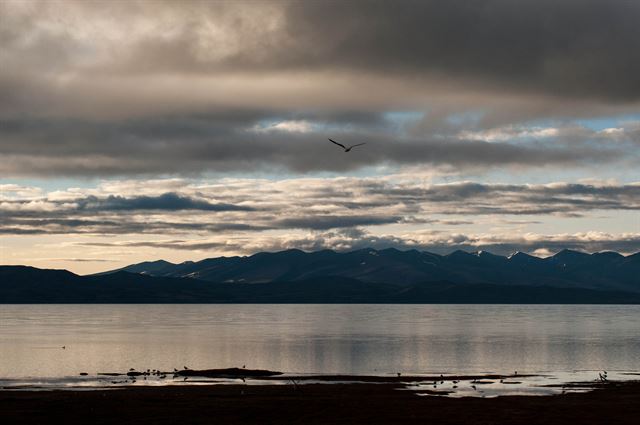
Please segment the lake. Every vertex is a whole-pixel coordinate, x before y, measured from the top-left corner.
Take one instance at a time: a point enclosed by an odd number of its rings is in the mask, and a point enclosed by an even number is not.
[[[49,377],[77,376],[80,371],[89,373],[155,369],[170,370],[187,366],[194,369],[235,367],[261,368],[296,373],[396,374],[515,372],[612,371],[636,371],[640,369],[640,305],[588,305],[0,305],[0,378]]]

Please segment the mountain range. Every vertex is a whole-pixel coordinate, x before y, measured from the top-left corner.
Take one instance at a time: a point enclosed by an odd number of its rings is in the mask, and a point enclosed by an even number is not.
[[[569,250],[564,250],[551,257],[541,258],[519,252],[507,257],[492,254],[486,251],[473,252],[457,251],[445,256],[415,250],[401,251],[393,248],[381,250],[365,249],[343,253],[327,250],[308,253],[298,250],[290,250],[273,253],[262,252],[248,257],[220,257],[176,264],[161,260],[136,264],[108,272],[123,271],[161,277],[193,278],[213,282],[242,283],[263,283],[277,281],[297,281],[329,276],[349,278],[361,281],[405,285],[428,282],[447,281],[458,284],[470,284],[487,283],[491,284],[548,286],[616,290],[640,292],[640,252],[626,257],[613,251],[590,254]]]
[[[161,260],[135,264],[119,269],[88,276],[79,276],[64,270],[45,270],[22,266],[0,266],[0,303],[43,302],[158,302],[227,302],[410,303],[640,303],[640,253],[625,256],[615,252],[587,253],[565,250],[551,257],[541,258],[519,252],[507,257],[483,251],[470,253],[459,250],[447,255],[416,251],[362,249],[345,253],[326,250],[308,253],[298,250],[269,253],[264,252],[245,257],[221,257],[177,264]]]

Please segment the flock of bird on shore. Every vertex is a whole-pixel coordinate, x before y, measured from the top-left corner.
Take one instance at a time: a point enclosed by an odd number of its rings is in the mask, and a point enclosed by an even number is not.
[[[166,379],[168,375],[172,375],[173,378],[179,377],[178,372],[180,372],[178,369],[174,368],[173,373],[159,370],[160,369],[146,369],[146,371],[138,371],[134,368],[130,368],[126,375],[128,379],[124,381],[111,381],[112,384],[116,384],[125,383],[131,381],[131,383],[136,383],[138,377],[142,377],[146,381],[148,376],[156,376],[160,379]],[[182,381],[187,381],[188,377],[186,375]],[[186,366],[184,366],[184,370],[191,370]]]
[[[182,372],[175,367],[172,372],[162,371],[158,369],[147,369],[144,371],[138,371],[134,368],[130,368],[126,374],[127,379],[123,381],[111,381],[111,384],[136,383],[138,377],[142,377],[146,381],[148,376],[156,376],[160,379],[166,379],[169,374],[174,378],[180,377],[179,373]],[[493,383],[493,381],[487,381],[475,379],[470,381],[470,388],[477,392],[477,384],[484,384]],[[598,373],[597,381],[601,383],[608,383],[608,377],[607,370]],[[440,374],[440,379],[433,381],[432,385],[434,389],[438,389],[438,385],[444,385],[447,380],[443,374]],[[502,384],[520,384],[520,381],[507,381],[503,378],[498,381]],[[456,390],[461,381],[458,379],[453,379],[451,388]],[[115,373],[98,374],[101,375],[122,375]],[[188,371],[193,370],[184,365],[183,370]],[[87,372],[81,372],[80,376],[88,376]],[[189,376],[184,376],[182,381],[187,381]],[[514,371],[513,377],[518,376],[518,371]],[[562,394],[566,393],[564,385],[562,389]],[[402,373],[398,372],[396,376],[401,377]],[[239,378],[246,383],[244,376]],[[66,346],[62,346],[61,349],[66,349]],[[247,365],[243,365],[242,368],[245,369]]]

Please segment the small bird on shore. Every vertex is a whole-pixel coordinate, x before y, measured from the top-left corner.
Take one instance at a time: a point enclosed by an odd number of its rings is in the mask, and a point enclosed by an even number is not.
[[[353,145],[352,145],[348,147],[329,138],[328,140],[336,145],[337,145],[343,148],[345,153],[349,152],[355,147],[364,145],[367,143],[361,143]]]
[[[65,349],[66,349],[66,346],[63,346],[60,348]]]

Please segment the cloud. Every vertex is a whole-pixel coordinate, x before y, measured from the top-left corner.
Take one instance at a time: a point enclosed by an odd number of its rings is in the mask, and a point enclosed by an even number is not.
[[[50,261],[61,262],[84,263],[96,263],[111,262],[115,262],[115,260],[95,258],[41,258],[40,261]]]
[[[523,139],[542,139],[554,137],[559,134],[559,130],[556,128],[546,128],[534,127],[530,128],[524,127],[517,128],[517,127],[510,126],[505,128],[497,128],[479,131],[462,131],[459,136],[464,139],[481,140],[489,142],[508,141]],[[604,132],[608,135],[614,133],[610,132]],[[624,130],[620,129],[622,134]]]
[[[543,182],[593,177],[633,181],[640,162],[640,25],[640,3],[621,0],[502,0],[298,2],[291,1],[131,2],[0,2],[0,175],[0,233],[10,239],[12,235],[72,235],[103,240],[113,236],[134,235],[173,241],[177,251],[221,243],[221,250],[246,252],[287,246],[348,248],[354,246],[492,246],[505,250],[518,244],[541,250],[555,249],[551,230],[543,243],[531,242],[528,232],[549,226],[555,230],[567,223],[586,234],[606,225],[612,240],[573,240],[566,235],[557,242],[592,247],[620,244],[625,250],[636,242],[621,239],[613,219],[640,209],[639,183],[594,182],[543,184],[510,184],[509,180]],[[328,136],[347,144],[366,142],[362,149],[346,154],[327,141]],[[493,241],[480,230],[486,228],[501,236]],[[424,183],[438,174],[447,184]],[[106,178],[97,188],[85,182]],[[68,183],[76,188],[48,190]],[[223,178],[241,175],[267,178]]]
[[[466,181],[436,184],[427,184],[418,179],[381,178],[299,178],[286,180],[228,179],[209,182],[168,179],[163,187],[162,181],[111,181],[95,188],[75,189],[54,192],[34,198],[35,190],[27,191],[24,198],[13,196],[0,201],[1,234],[84,234],[107,235],[136,234],[188,234],[239,233],[254,234],[269,231],[287,231],[295,229],[321,231],[362,227],[370,229],[392,226],[420,226],[430,228],[473,225],[481,216],[496,224],[520,226],[539,223],[542,217],[588,217],[598,212],[640,211],[640,183],[617,184],[612,182],[528,184],[481,183]]]
[[[0,174],[23,177],[192,175],[209,172],[265,171],[277,173],[347,172],[369,167],[427,165],[464,171],[531,167],[578,168],[604,162],[632,168],[638,164],[638,125],[627,123],[605,131],[570,131],[559,127],[576,118],[636,114],[640,103],[639,4],[622,0],[555,1],[549,0],[451,2],[402,0],[392,3],[377,1],[323,2],[181,2],[181,6],[167,2],[34,2],[1,2],[0,67]],[[325,143],[329,135],[349,143],[367,141],[367,147],[352,156],[329,150]],[[402,121],[388,117],[404,113],[414,118]],[[540,127],[539,120],[552,120],[554,126]]]
[[[0,184],[0,201],[5,199],[9,200],[14,198],[21,199],[26,199],[42,197],[43,193],[42,189],[36,187],[26,186],[15,184]]]
[[[347,227],[379,225],[397,223],[403,219],[398,216],[392,216],[388,217],[371,215],[329,215],[320,215],[314,214],[307,217],[294,217],[278,220],[274,223],[274,227],[289,229],[308,229],[321,230],[342,228]]]
[[[488,85],[514,90],[547,92],[562,96],[601,97],[611,100],[637,100],[640,96],[640,84],[635,76],[640,73],[640,31],[636,24],[640,15],[640,7],[635,2],[598,0],[557,2],[552,0],[519,1],[497,0],[470,2],[453,0],[445,3],[434,1],[368,2],[323,2],[295,3],[287,9],[287,29],[295,42],[273,61],[302,67],[335,66],[363,71],[412,75],[418,78],[428,78],[434,74],[448,77],[470,84]]]
[[[138,196],[130,198],[119,196],[110,195],[102,199],[92,196],[77,201],[78,205],[78,209],[90,211],[122,211],[145,210],[161,210],[170,211],[191,210],[214,211],[249,211],[253,209],[249,207],[220,203],[210,203],[206,201],[195,199],[169,192],[158,196]]]
[[[296,133],[306,133],[312,131],[312,124],[307,121],[301,120],[289,120],[287,121],[282,121],[273,123],[266,125],[257,125],[252,128],[252,130],[258,133],[276,131]]]
[[[640,233],[613,234],[602,232],[593,232],[553,234],[539,234],[529,233],[521,235],[505,234],[459,234],[443,235],[431,233],[410,233],[398,236],[385,235],[377,236],[361,230],[355,231],[351,230],[345,231],[315,232],[304,235],[299,235],[261,236],[257,238],[237,237],[229,239],[137,241],[99,242],[79,242],[78,246],[119,248],[128,247],[144,247],[175,250],[194,251],[212,251],[220,254],[249,255],[259,251],[279,251],[289,249],[299,249],[307,251],[315,251],[323,249],[331,249],[339,251],[347,251],[366,248],[383,249],[388,248],[415,249],[442,254],[447,254],[459,249],[469,251],[486,250],[496,254],[507,255],[518,251],[550,255],[563,249],[573,249],[587,252],[616,251],[627,254],[631,254],[640,251]]]
[[[460,139],[455,135],[400,136],[379,131],[337,130],[330,136],[347,144],[366,141],[367,145],[358,151],[347,154],[330,145],[323,130],[253,131],[254,121],[225,122],[223,117],[210,116],[198,118],[130,120],[124,123],[19,119],[6,121],[0,128],[0,136],[3,140],[0,152],[6,159],[0,164],[0,173],[16,176],[89,176],[171,174],[196,174],[208,171],[225,172],[242,170],[267,171],[287,170],[302,173],[326,171],[342,172],[380,165],[403,166],[426,164],[456,168],[460,170],[483,170],[508,167],[529,168],[535,167],[576,168],[591,166],[596,163],[640,162],[630,136],[612,140],[609,136],[585,129],[579,133],[558,131],[559,136],[522,143],[516,141],[496,143],[478,139]]]
[[[271,229],[267,226],[253,225],[245,223],[227,223],[223,220],[213,223],[194,222],[155,218],[151,219],[137,217],[133,219],[122,216],[117,217],[109,217],[100,220],[82,219],[75,218],[71,219],[57,218],[52,219],[46,218],[9,218],[3,219],[3,224],[0,228],[0,234],[7,235],[26,235],[83,234],[108,236],[109,235],[140,234],[183,234],[241,232],[253,231],[258,232]]]
[[[468,89],[472,87],[548,93],[554,96],[601,98],[611,101],[639,100],[640,84],[635,76],[640,74],[639,5],[623,0],[569,0],[561,2],[550,0],[485,0],[471,3],[461,0],[447,2],[402,0],[393,3],[365,0],[344,2],[234,2],[230,3],[184,2],[179,6],[168,3],[129,2],[125,5],[67,2],[26,7],[16,2],[3,2],[5,56],[15,56],[18,62],[9,69],[21,66],[33,71],[39,65],[61,73],[72,68],[110,76],[165,75],[215,75],[240,72],[249,73],[340,72],[350,75],[373,75],[422,80],[451,81]]]

